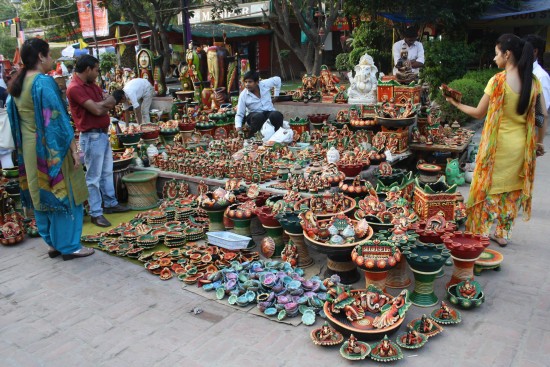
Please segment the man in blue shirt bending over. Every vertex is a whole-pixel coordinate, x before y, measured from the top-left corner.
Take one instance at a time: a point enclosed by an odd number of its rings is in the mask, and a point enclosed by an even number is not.
[[[250,128],[250,136],[253,136],[256,132],[260,131],[264,123],[269,119],[276,131],[283,126],[283,115],[274,108],[271,95],[271,89],[274,88],[274,96],[276,99],[279,94],[281,86],[281,78],[276,76],[265,80],[259,81],[259,74],[255,71],[247,71],[243,77],[245,88],[239,95],[237,110],[235,118],[235,126],[237,131],[241,131],[243,124],[243,120]]]

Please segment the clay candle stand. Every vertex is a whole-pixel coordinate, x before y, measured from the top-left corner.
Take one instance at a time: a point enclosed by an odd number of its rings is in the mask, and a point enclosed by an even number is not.
[[[439,244],[443,243],[442,236],[453,232],[457,230],[456,224],[446,221],[444,216],[441,212],[437,214],[426,220],[422,220],[412,224],[410,228],[412,230],[418,235],[418,241],[425,243],[432,243]]]
[[[329,220],[317,220],[314,214],[311,211],[301,214],[304,240],[306,244],[319,252],[327,255],[327,269],[325,274],[327,277],[336,274],[341,278],[342,283],[351,284],[359,279],[359,274],[356,265],[352,260],[351,255],[353,248],[372,237],[373,231],[371,227],[364,221],[352,221],[343,214],[339,214],[333,217]]]
[[[418,236],[410,231],[408,232],[404,230],[399,226],[396,226],[391,232],[385,231],[381,231],[375,235],[376,237],[382,240],[386,240],[390,241],[396,245],[398,249],[402,252],[404,247],[415,243]],[[389,270],[386,282],[386,287],[399,289],[406,288],[410,285],[411,281],[408,271],[408,267],[407,262],[402,260],[398,262],[394,268]]]
[[[298,254],[298,262],[297,266],[304,268],[313,265],[314,261],[309,254],[308,247],[305,245],[303,232],[299,216],[300,212],[288,211],[284,211],[274,216],[281,224],[285,232],[296,247]]]
[[[296,202],[294,209],[296,210],[311,209],[317,218],[324,219],[332,217],[337,214],[346,214],[351,212],[355,207],[355,200],[340,193],[327,193],[320,195],[315,195],[310,198],[306,198]]]
[[[489,239],[488,237],[461,231],[456,231],[454,232],[443,236],[444,245],[450,250],[453,259],[454,267],[454,271],[450,280],[446,286],[447,288],[464,280],[469,279],[473,279],[474,275],[473,270],[476,261],[484,250],[489,244]]]
[[[353,250],[351,256],[356,265],[364,271],[365,275],[365,289],[371,284],[386,292],[386,278],[389,270],[393,269],[401,260],[401,253],[397,247],[392,243],[388,241],[377,240],[369,240],[358,245]]]
[[[415,280],[415,288],[410,298],[413,304],[422,307],[429,307],[434,305],[439,301],[434,291],[434,283],[436,276],[444,264],[446,259],[450,257],[450,252],[444,245],[428,244],[424,244],[417,242],[417,244],[408,245],[403,247],[403,256],[405,256],[410,268],[413,272]]]

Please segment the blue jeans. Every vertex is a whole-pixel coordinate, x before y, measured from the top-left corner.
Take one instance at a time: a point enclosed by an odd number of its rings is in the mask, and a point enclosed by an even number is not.
[[[86,168],[86,182],[89,193],[89,197],[88,201],[90,209],[90,216],[95,217],[103,215],[102,200],[105,207],[113,207],[118,205],[114,189],[113,172],[113,160],[111,147],[108,134],[96,132],[80,133],[80,145],[81,149],[84,154],[84,161]]]

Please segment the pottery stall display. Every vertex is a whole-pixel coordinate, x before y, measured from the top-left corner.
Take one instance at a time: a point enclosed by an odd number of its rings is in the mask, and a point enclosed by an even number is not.
[[[377,239],[366,241],[355,247],[352,252],[351,257],[355,264],[365,272],[365,289],[371,284],[386,292],[386,279],[388,272],[396,266],[401,260],[401,253],[394,243]]]
[[[446,259],[450,257],[450,251],[441,244],[423,244],[418,242],[415,244],[411,244],[402,248],[403,250],[402,254],[406,259],[414,275],[415,281],[415,287],[410,297],[412,303],[421,307],[429,307],[434,305],[439,301],[434,291],[434,283],[436,276],[444,265]]]
[[[312,211],[308,211],[300,214],[301,224],[303,231],[304,240],[307,245],[319,252],[327,255],[327,269],[324,276],[336,274],[341,278],[342,283],[349,284],[356,282],[359,278],[359,274],[357,270],[356,264],[352,261],[351,254],[354,247],[366,241],[372,237],[373,231],[366,221],[354,221],[342,214],[335,215],[330,219],[318,220]]]
[[[426,220],[435,215],[441,211],[447,221],[451,221],[455,220],[456,210],[457,192],[456,194],[457,186],[455,185],[448,185],[445,180],[445,176],[441,176],[435,183],[423,183],[416,179],[414,193],[414,209],[420,218],[421,219]]]
[[[323,309],[330,325],[345,336],[352,334],[361,340],[377,340],[388,334],[396,332],[404,321],[406,313],[411,304],[408,298],[408,290],[403,290],[398,296],[394,297],[371,285],[368,289],[358,290],[350,290],[340,285],[328,289],[328,296]]]
[[[450,280],[446,285],[447,288],[464,280],[469,279],[473,279],[474,275],[474,267],[475,263],[487,246],[489,246],[489,237],[468,232],[456,231],[451,233],[447,234],[442,237],[444,245],[450,250],[454,265],[454,271]]]
[[[307,118],[312,125],[315,129],[321,129],[324,123],[328,121],[330,114],[309,114],[311,115],[307,115]]]
[[[267,251],[262,250],[262,254],[268,258],[275,257],[280,257],[284,246],[283,234],[284,232],[283,228],[276,218],[271,206],[267,206],[257,207],[255,213],[263,227],[266,231],[266,238],[270,238],[273,243],[273,248],[271,251],[271,246],[266,246]],[[261,248],[264,248],[262,239],[262,244]]]
[[[325,193],[320,195],[313,195],[309,198],[305,198],[297,201],[294,207],[295,210],[311,210],[317,218],[324,219],[332,217],[338,214],[344,214],[346,215],[355,209],[355,200],[340,193]]]
[[[374,190],[370,182],[366,180],[362,180],[358,174],[355,178],[351,179],[345,179],[339,183],[339,188],[345,195],[353,198],[362,197],[366,196],[370,190]]]
[[[405,198],[401,197],[402,192],[396,187],[387,193],[385,201],[380,201],[378,197],[371,194],[358,202],[359,207],[356,211],[354,215],[357,220],[364,219],[373,227],[375,232],[384,231],[389,231],[397,225],[407,227],[418,219],[417,215],[412,209],[409,202]]]

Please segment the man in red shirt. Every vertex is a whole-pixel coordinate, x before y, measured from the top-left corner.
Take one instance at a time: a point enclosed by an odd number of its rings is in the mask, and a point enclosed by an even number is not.
[[[92,223],[101,227],[108,227],[112,224],[104,217],[103,213],[123,212],[130,210],[126,206],[120,205],[116,198],[113,180],[113,157],[108,132],[110,121],[108,111],[116,105],[113,96],[105,95],[95,81],[99,73],[99,61],[91,55],[83,55],[76,61],[75,73],[67,90],[67,95],[70,109],[78,131],[80,131],[80,147],[84,154],[84,160],[86,168],[86,181],[89,193],[90,214]]]

